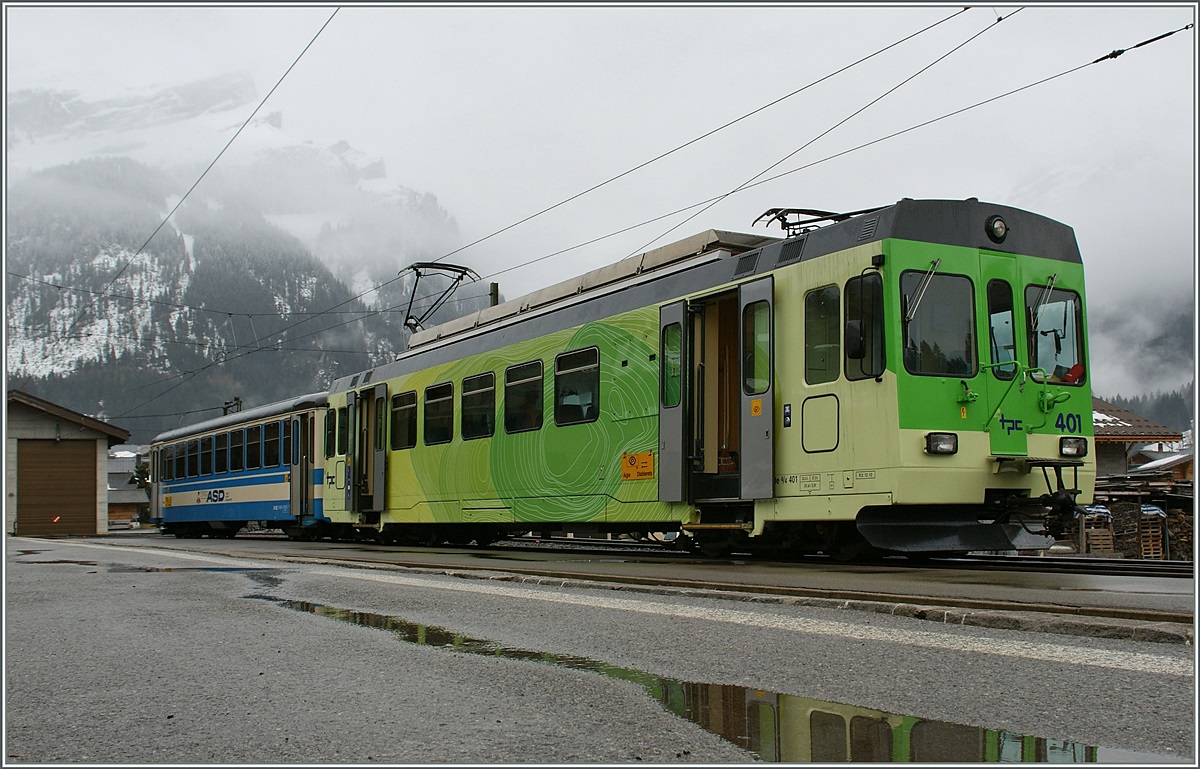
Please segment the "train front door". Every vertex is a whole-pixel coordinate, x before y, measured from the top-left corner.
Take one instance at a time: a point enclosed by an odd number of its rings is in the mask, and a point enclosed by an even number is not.
[[[767,277],[725,292],[660,308],[660,433],[658,467],[660,500],[711,504],[728,503],[770,497],[773,493],[773,378],[772,353],[773,281]]]
[[[1017,361],[1028,360],[1024,330],[1023,304],[1019,301],[1020,281],[1015,257],[1005,254],[981,253],[980,259],[985,287],[986,316],[988,320],[988,338],[982,367],[985,408],[989,416],[987,426],[991,452],[995,456],[1024,456],[1028,454],[1025,422],[1030,415],[1023,413],[1024,386]]]

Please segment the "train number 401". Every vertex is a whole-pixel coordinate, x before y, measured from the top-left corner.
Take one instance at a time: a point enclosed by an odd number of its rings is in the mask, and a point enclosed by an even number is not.
[[[1059,413],[1054,426],[1061,431],[1073,434],[1081,432],[1083,428],[1083,421],[1080,414],[1070,413]]]

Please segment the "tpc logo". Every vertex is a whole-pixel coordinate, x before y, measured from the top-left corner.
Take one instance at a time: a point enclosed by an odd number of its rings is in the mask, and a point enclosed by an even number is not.
[[[1022,429],[1022,420],[1018,419],[1006,419],[1002,413],[999,419],[1000,426],[1005,430],[1007,434],[1011,435],[1014,431]]]

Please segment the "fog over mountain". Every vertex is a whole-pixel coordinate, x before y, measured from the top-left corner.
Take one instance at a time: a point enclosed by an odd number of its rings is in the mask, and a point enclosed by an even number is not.
[[[402,317],[412,293],[413,275],[397,273],[413,262],[437,259],[455,242],[457,225],[434,197],[390,181],[384,163],[339,141],[321,143],[290,137],[278,112],[254,119],[154,238],[148,239],[252,109],[257,95],[247,79],[227,77],[141,95],[90,103],[76,93],[44,91],[9,93],[6,271],[6,353],[9,384],[133,430],[135,441],[145,441],[160,430],[220,414],[222,403],[238,396],[247,407],[326,388],[333,378],[391,360],[409,336]],[[487,285],[469,285],[460,290],[429,324],[487,305]],[[427,306],[445,283],[435,275],[421,279],[416,309]]]

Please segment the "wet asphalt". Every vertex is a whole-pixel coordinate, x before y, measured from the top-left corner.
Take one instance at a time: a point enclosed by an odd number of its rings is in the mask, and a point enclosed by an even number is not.
[[[672,713],[652,693],[674,681],[702,685],[708,695],[765,691],[1098,746],[1110,755],[1194,756],[1193,647],[1088,638],[1055,638],[1043,656],[1023,659],[1022,645],[1046,635],[984,628],[943,627],[930,647],[927,622],[872,613],[723,601],[680,595],[627,596],[575,586],[498,583],[417,573],[224,559],[217,556],[108,548],[101,544],[8,538],[6,545],[7,762],[136,763],[741,763],[761,758],[711,730]],[[603,674],[562,664],[562,660],[589,660],[617,670]],[[537,651],[541,663],[516,657]]]

